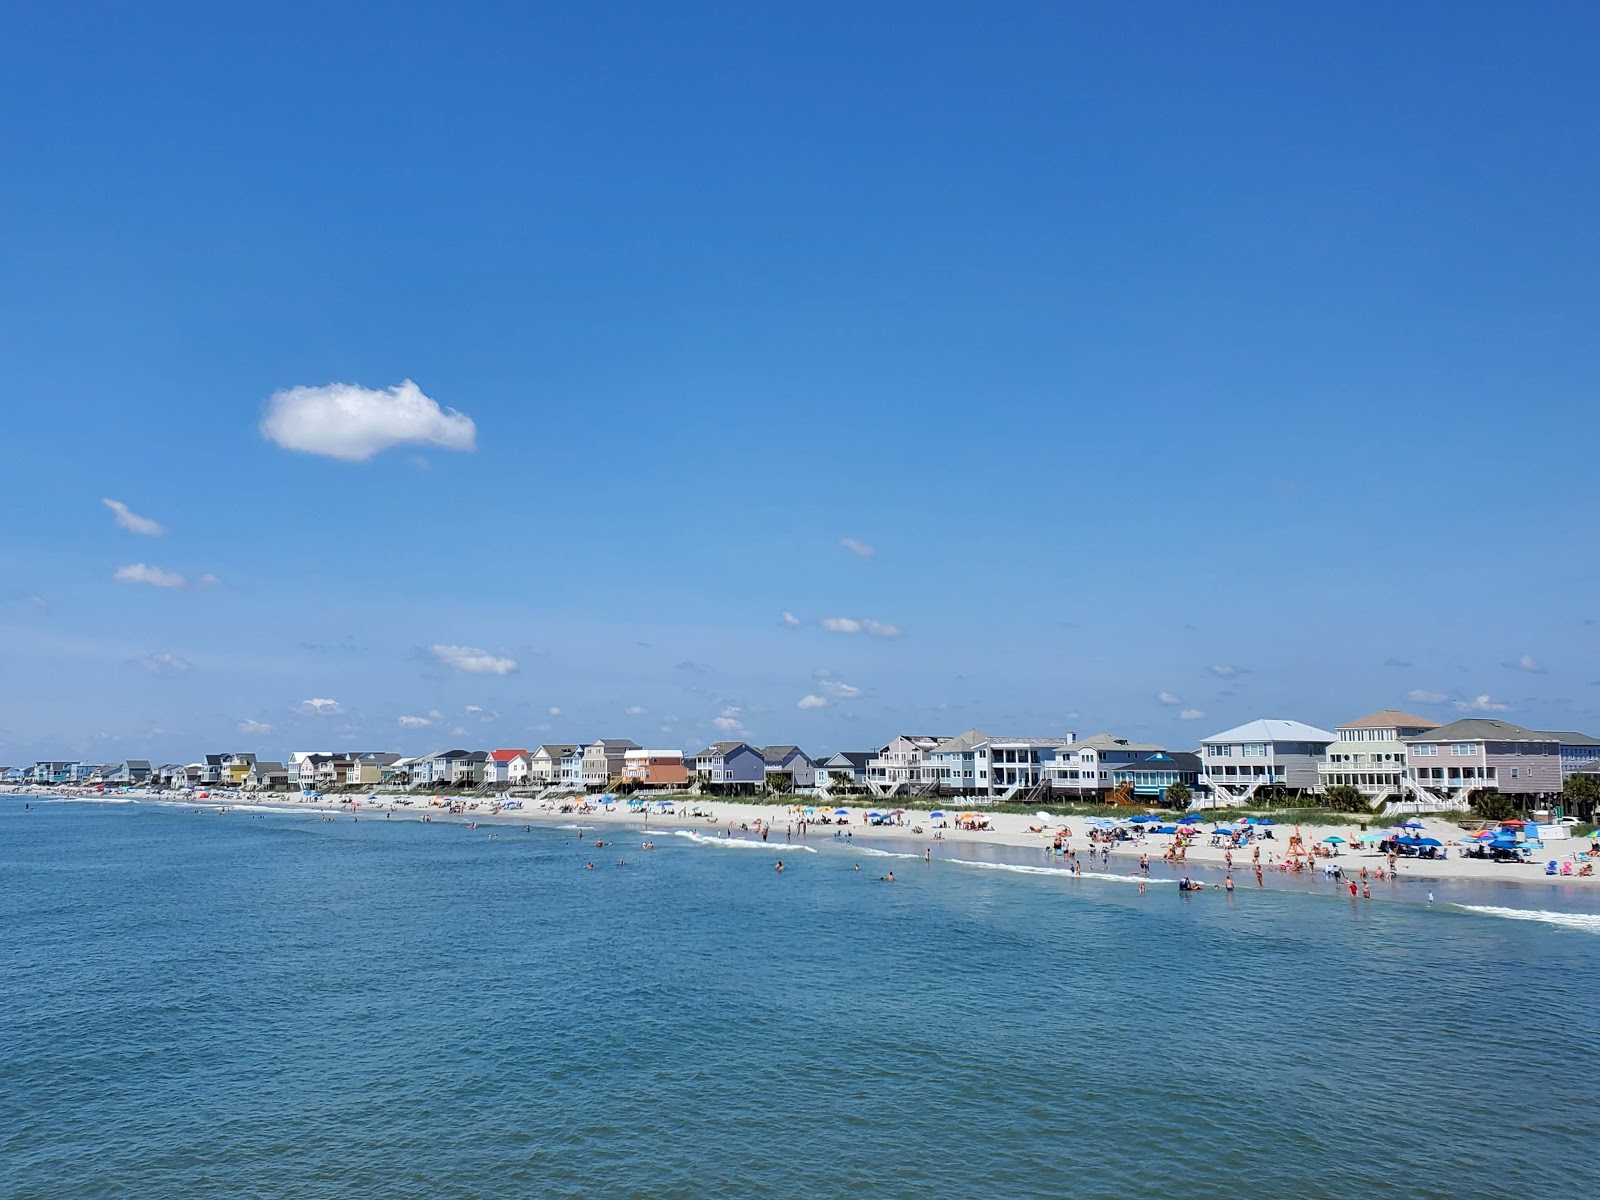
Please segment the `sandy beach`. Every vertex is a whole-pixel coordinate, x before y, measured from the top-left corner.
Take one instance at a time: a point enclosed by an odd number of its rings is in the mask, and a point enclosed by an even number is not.
[[[714,798],[674,797],[673,811],[642,812],[620,801],[608,806],[591,801],[580,811],[569,798],[550,799],[496,812],[497,800],[486,797],[451,798],[442,804],[429,795],[391,794],[308,797],[300,793],[211,792],[204,800],[179,793],[130,793],[98,798],[249,811],[253,807],[304,809],[341,817],[422,820],[456,823],[574,825],[595,829],[602,840],[669,835],[678,830],[758,841],[765,826],[770,848],[844,840],[869,846],[914,843],[936,859],[961,846],[987,845],[1035,850],[1043,861],[1070,864],[1069,850],[1090,871],[1090,850],[1109,849],[1110,863],[1132,871],[1143,854],[1157,867],[1176,839],[1170,834],[1152,833],[1109,843],[1093,841],[1082,817],[1057,815],[1047,822],[1026,814],[986,813],[989,829],[961,829],[953,819],[960,807],[905,809],[897,825],[870,825],[864,819],[871,806],[852,804],[843,823],[823,823],[802,813],[806,806],[829,812],[813,798],[800,798],[796,804],[731,802]],[[1467,858],[1459,842],[1470,830],[1435,817],[1422,817],[1421,835],[1439,840],[1447,852],[1445,859],[1398,858],[1394,867],[1400,879],[1600,885],[1600,874],[1584,877],[1575,874],[1581,864],[1600,861],[1589,857],[1590,839],[1550,840],[1527,864]],[[1340,826],[1318,825],[1298,828],[1307,851],[1323,844],[1330,855],[1314,857],[1306,869],[1320,874],[1326,865],[1341,867],[1348,876],[1388,867],[1387,855],[1356,843],[1361,827],[1355,823]],[[1242,881],[1253,874],[1255,848],[1263,871],[1273,875],[1290,855],[1294,824],[1278,824],[1261,840],[1232,851],[1233,869]],[[1228,851],[1203,834],[1188,841],[1181,865],[1225,871]],[[1547,876],[1546,862],[1573,862],[1572,875]],[[1053,853],[1056,835],[1064,826],[1062,857]],[[60,792],[81,799],[97,799],[92,791]],[[1344,844],[1325,845],[1325,839],[1337,836]],[[945,812],[947,820],[932,820],[933,811]],[[465,806],[451,814],[448,803]],[[1369,821],[1371,831],[1387,828]]]

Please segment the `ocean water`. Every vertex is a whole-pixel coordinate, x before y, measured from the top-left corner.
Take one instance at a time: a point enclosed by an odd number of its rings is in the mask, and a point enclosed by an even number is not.
[[[151,805],[42,804],[0,799],[0,1197],[681,1197],[972,1196],[1491,1197],[1583,1194],[1600,1125],[1594,1066],[1600,1027],[1600,902],[1577,887],[1443,889],[1408,884],[1355,904],[1310,881],[1183,897],[1159,872],[1144,895],[1128,877],[1069,878],[1026,852],[984,851],[982,865],[900,858],[827,839],[738,853],[660,828],[648,854],[635,833],[598,852],[568,831],[242,811],[222,816]]]

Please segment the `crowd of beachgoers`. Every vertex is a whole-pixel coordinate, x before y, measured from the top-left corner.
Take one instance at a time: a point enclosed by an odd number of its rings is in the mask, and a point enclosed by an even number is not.
[[[1269,815],[1235,817],[1223,823],[1203,820],[1203,815],[1132,811],[1126,817],[1003,813],[927,807],[910,809],[797,801],[756,804],[708,798],[593,795],[526,800],[377,793],[335,796],[230,791],[186,792],[80,788],[52,790],[47,796],[187,805],[202,810],[310,809],[332,818],[437,821],[493,825],[516,822],[579,825],[602,831],[601,840],[627,831],[667,830],[677,825],[705,836],[752,840],[774,846],[828,839],[866,844],[925,842],[918,852],[931,860],[964,844],[1033,848],[1045,859],[1073,872],[1163,863],[1169,870],[1190,865],[1240,877],[1241,884],[1262,885],[1275,874],[1311,872],[1343,879],[1461,879],[1526,882],[1545,878],[1594,880],[1600,860],[1600,839],[1559,837],[1566,830],[1511,820],[1499,822],[1458,822],[1435,815],[1408,817],[1398,823],[1301,826],[1279,822]]]

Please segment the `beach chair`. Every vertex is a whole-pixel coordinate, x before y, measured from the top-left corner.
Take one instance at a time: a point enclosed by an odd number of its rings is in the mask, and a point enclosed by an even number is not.
[[[1559,869],[1556,860],[1551,860],[1546,863],[1545,875],[1550,876],[1557,875]]]

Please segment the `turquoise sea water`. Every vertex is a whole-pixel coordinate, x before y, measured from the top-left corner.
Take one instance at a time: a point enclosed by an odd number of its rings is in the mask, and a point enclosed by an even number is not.
[[[1145,896],[1126,880],[1011,871],[996,851],[989,867],[888,858],[817,837],[814,851],[720,847],[656,830],[651,854],[630,834],[606,852],[579,845],[571,831],[237,812],[222,816],[147,805],[39,804],[0,798],[0,1197],[1007,1196],[1477,1197],[1579,1195],[1600,1126],[1594,1051],[1600,1027],[1600,902],[1577,888],[1479,889],[1405,886],[1354,904],[1311,882],[1185,897],[1159,875]]]

